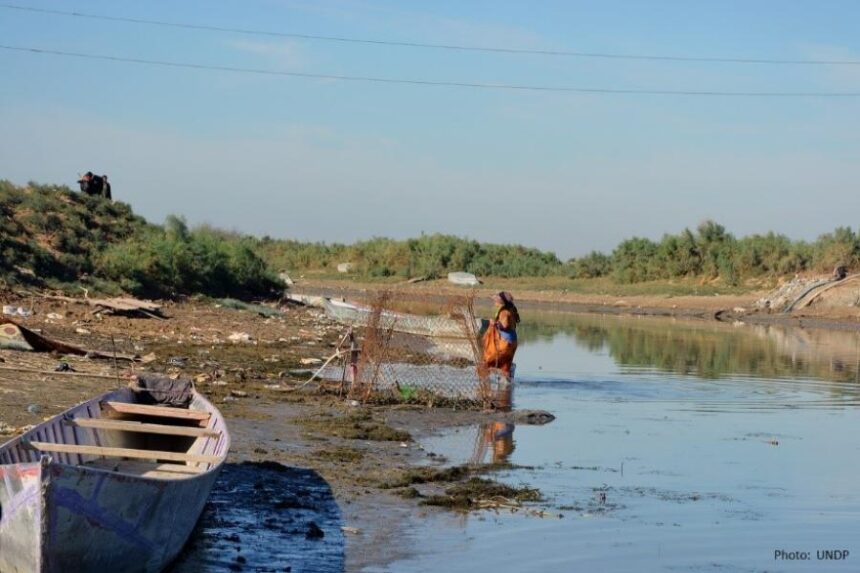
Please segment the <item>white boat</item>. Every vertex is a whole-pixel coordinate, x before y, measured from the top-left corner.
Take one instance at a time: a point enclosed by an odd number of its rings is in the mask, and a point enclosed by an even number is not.
[[[230,437],[220,411],[194,390],[187,408],[145,404],[147,392],[125,388],[106,394],[76,406],[0,446],[0,572],[9,573],[160,572],[176,557],[194,528],[229,449]]]
[[[450,283],[462,286],[477,286],[481,284],[480,280],[472,273],[464,272],[452,272],[447,275],[448,280]]]

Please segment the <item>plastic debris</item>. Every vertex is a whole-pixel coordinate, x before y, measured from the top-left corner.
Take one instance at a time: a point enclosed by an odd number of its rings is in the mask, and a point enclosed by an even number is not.
[[[3,314],[10,316],[30,317],[33,314],[31,310],[28,310],[22,307],[16,307],[12,305],[3,305]]]
[[[228,340],[235,343],[240,343],[238,342],[246,343],[251,342],[253,339],[249,333],[243,332],[235,332],[228,336]]]
[[[57,364],[55,368],[55,372],[74,372],[75,370],[68,362],[62,361]]]
[[[151,352],[141,357],[140,362],[143,364],[154,362],[157,358],[156,354],[153,352]]]

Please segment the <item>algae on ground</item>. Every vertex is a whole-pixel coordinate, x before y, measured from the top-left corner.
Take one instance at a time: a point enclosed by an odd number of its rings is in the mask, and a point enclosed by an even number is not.
[[[472,477],[468,481],[456,484],[446,489],[444,495],[432,495],[421,501],[421,505],[435,506],[464,511],[480,508],[486,502],[516,503],[537,502],[543,500],[540,491],[535,488],[512,486],[484,478]]]
[[[422,467],[412,468],[405,471],[396,479],[385,483],[380,486],[384,489],[388,489],[408,487],[417,484],[458,481],[468,476],[474,469],[467,465],[461,465],[442,469],[429,467]]]
[[[375,419],[370,412],[356,412],[348,415],[339,417],[328,415],[323,415],[312,417],[297,418],[296,422],[311,430],[325,434],[345,439],[369,440],[374,441],[398,441],[402,442],[411,440],[410,433],[393,428],[381,421]]]
[[[397,490],[395,493],[400,497],[406,499],[413,499],[423,497],[418,490],[414,487],[408,487]]]

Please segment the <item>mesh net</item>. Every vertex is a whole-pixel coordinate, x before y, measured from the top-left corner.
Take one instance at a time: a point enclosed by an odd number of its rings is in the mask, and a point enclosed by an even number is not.
[[[510,404],[510,379],[500,371],[484,366],[480,338],[487,322],[476,317],[473,308],[473,299],[469,296],[446,296],[420,297],[384,290],[365,302],[326,301],[326,314],[351,328],[344,338],[346,348],[342,353],[342,364],[332,367],[326,378],[340,377],[344,390],[351,399],[371,401],[394,397],[400,400],[437,403],[443,401],[467,402],[487,407],[507,408]]]

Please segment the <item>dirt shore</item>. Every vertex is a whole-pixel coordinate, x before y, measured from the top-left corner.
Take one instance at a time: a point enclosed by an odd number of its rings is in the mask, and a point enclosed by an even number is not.
[[[411,553],[408,543],[391,543],[427,511],[444,511],[420,504],[428,496],[443,495],[446,488],[484,470],[455,475],[432,472],[445,466],[446,461],[420,448],[420,438],[457,425],[474,425],[512,415],[405,405],[385,406],[353,405],[331,393],[320,393],[314,385],[301,386],[305,378],[290,371],[306,368],[301,359],[325,359],[343,329],[316,309],[290,308],[280,317],[265,318],[253,312],[217,307],[212,301],[164,303],[165,320],[92,315],[87,305],[6,296],[0,303],[25,307],[34,314],[16,322],[45,336],[92,350],[149,357],[146,364],[0,349],[0,441],[92,397],[126,383],[123,376],[133,371],[155,371],[195,379],[198,389],[210,398],[226,416],[233,440],[224,479],[240,479],[246,463],[277,463],[311,472],[334,499],[337,519],[324,522],[318,510],[292,530],[302,542],[311,521],[328,524],[325,538],[312,547],[327,547],[318,555],[331,556],[331,544],[342,544],[346,571],[356,571],[368,565],[385,563]],[[237,554],[241,547],[229,551],[230,560],[242,555],[242,562],[220,560],[209,570],[178,565],[178,571],[255,570],[252,562],[273,563],[273,556],[264,552]],[[291,505],[265,499],[254,511],[260,523],[268,523],[262,513],[289,511]],[[197,551],[217,552],[218,543],[208,539],[204,525]],[[297,563],[308,556],[287,553],[283,562]],[[220,532],[216,536],[222,544],[240,535]],[[228,341],[233,333],[243,334],[241,343]],[[72,371],[54,372],[64,362]],[[296,543],[292,552],[305,547]],[[419,493],[412,481],[420,482]]]
[[[812,306],[789,314],[756,310],[755,303],[768,291],[752,291],[746,294],[734,295],[723,294],[708,296],[680,295],[642,295],[620,296],[609,294],[586,294],[553,290],[530,290],[514,291],[518,307],[523,311],[551,311],[641,316],[661,316],[759,324],[776,324],[791,326],[846,330],[860,330],[860,307],[855,305],[835,306]],[[474,289],[452,286],[442,281],[412,284],[384,285],[344,280],[313,280],[299,283],[293,290],[299,293],[333,297],[368,299],[382,288],[395,289],[403,295],[428,298],[472,294],[477,304],[489,306],[494,290],[482,287]]]

